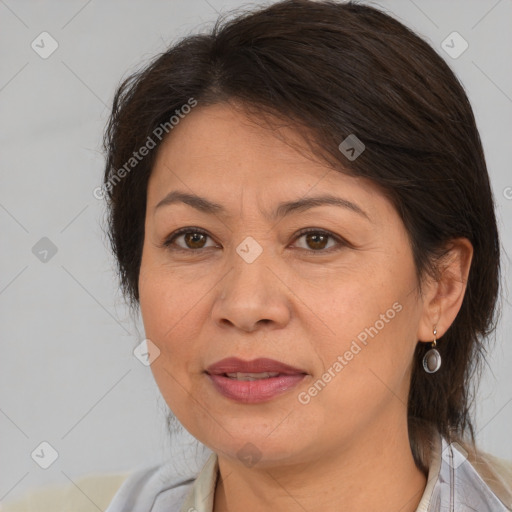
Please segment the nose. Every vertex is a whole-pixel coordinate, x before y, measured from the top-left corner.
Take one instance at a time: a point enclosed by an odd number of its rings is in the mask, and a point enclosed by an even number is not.
[[[292,294],[286,286],[284,276],[280,276],[276,265],[272,265],[264,251],[257,259],[250,263],[246,261],[236,253],[234,255],[232,268],[221,282],[212,310],[212,319],[222,327],[231,326],[247,332],[252,332],[263,327],[275,329],[282,328],[290,321],[291,313],[290,297]]]

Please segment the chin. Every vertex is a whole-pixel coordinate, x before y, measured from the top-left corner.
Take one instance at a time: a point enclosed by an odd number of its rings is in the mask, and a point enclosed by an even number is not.
[[[256,466],[260,468],[273,467],[277,465],[297,463],[303,461],[304,453],[308,451],[306,446],[303,446],[295,433],[268,434],[273,430],[266,427],[252,432],[248,428],[246,433],[242,435],[239,430],[235,435],[231,436],[224,431],[222,437],[217,439],[208,439],[195,436],[204,444],[221,457],[227,458],[236,463],[241,463],[248,467]],[[227,429],[231,433],[234,429]]]

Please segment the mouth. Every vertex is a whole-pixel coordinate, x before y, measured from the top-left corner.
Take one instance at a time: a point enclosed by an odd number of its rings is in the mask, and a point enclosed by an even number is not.
[[[273,378],[279,376],[279,372],[274,372],[252,373],[248,373],[237,372],[233,373],[227,373],[221,374],[231,379],[235,379],[239,381],[251,381],[263,379]]]
[[[250,361],[246,361],[236,358],[227,358],[209,366],[205,372],[217,391],[225,397],[236,402],[247,404],[264,402],[272,399],[295,387],[307,375],[305,371],[272,359],[261,358]]]
[[[286,375],[302,373],[307,373],[306,371],[281,362],[279,361],[267,358],[258,358],[253,360],[247,361],[234,357],[230,357],[219,361],[209,366],[206,370],[207,373],[215,375],[224,374],[235,377],[239,374],[252,375],[259,379],[262,374],[266,378],[275,374],[284,374]]]

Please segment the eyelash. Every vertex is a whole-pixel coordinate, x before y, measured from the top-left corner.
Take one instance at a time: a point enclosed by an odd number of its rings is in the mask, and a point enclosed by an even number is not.
[[[328,254],[334,251],[339,250],[343,247],[347,247],[351,246],[346,240],[327,231],[313,228],[306,228],[299,231],[293,241],[296,241],[303,236],[311,233],[326,236],[333,239],[337,242],[338,246],[332,247],[328,249],[313,250],[311,249],[299,249],[315,254]],[[184,234],[191,233],[202,234],[212,239],[212,237],[205,231],[199,228],[191,227],[185,227],[187,228],[182,228],[172,234],[163,242],[162,247],[169,250],[190,253],[200,253],[205,249],[186,249],[182,247],[176,246],[173,247],[173,243],[175,239]]]

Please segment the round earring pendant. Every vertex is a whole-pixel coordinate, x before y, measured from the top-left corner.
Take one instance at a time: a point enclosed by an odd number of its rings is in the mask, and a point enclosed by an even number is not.
[[[441,357],[438,351],[434,348],[431,348],[425,355],[423,359],[423,364],[424,370],[428,373],[434,373],[438,371],[441,365]]]

